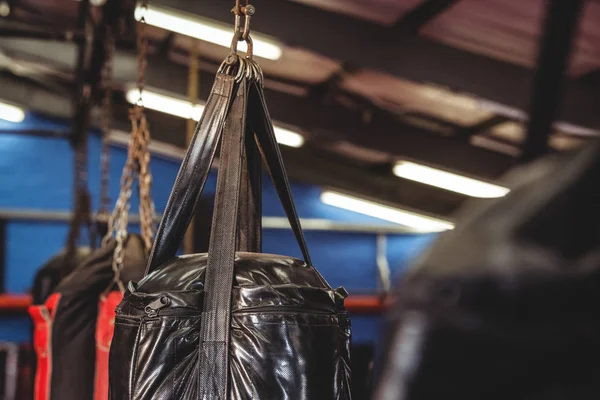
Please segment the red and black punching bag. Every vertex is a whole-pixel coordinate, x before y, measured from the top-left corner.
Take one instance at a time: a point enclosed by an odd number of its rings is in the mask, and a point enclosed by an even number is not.
[[[110,325],[110,320],[99,316],[107,299],[112,299],[116,296],[112,292],[105,295],[106,289],[114,279],[113,267],[113,255],[116,243],[112,241],[105,246],[91,254],[64,279],[59,284],[43,305],[35,305],[30,307],[29,311],[35,325],[34,342],[37,355],[37,368],[35,380],[35,400],[78,399],[94,399],[96,372],[97,354],[102,352],[97,349],[98,328],[104,332]],[[124,254],[124,267],[121,274],[123,280],[138,280],[143,274],[146,261],[146,250],[140,237],[136,235],[129,235],[126,242]]]

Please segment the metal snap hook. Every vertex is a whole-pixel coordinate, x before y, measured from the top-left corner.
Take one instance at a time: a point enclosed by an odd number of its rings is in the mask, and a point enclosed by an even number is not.
[[[239,0],[237,0],[236,5],[232,10],[235,16],[234,25],[234,35],[230,47],[230,55],[237,53],[238,42],[244,40],[247,44],[246,58],[252,59],[253,54],[253,42],[250,33],[250,29],[251,17],[256,13],[256,8],[252,5],[245,2],[245,6],[241,6]],[[230,65],[235,61],[228,56],[228,62]],[[242,25],[241,16],[244,15],[243,27]]]
[[[242,37],[245,41],[249,38],[250,30],[250,25],[251,17],[255,14],[256,10],[256,9],[253,5],[249,4],[246,5],[246,6],[242,8],[242,10],[245,16],[244,27]]]

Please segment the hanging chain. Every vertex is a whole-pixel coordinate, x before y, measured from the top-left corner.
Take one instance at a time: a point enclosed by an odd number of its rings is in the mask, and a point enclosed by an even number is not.
[[[134,176],[133,172],[134,154],[137,145],[135,137],[132,134],[128,150],[128,155],[121,179],[121,186],[119,196],[113,213],[109,219],[108,226],[108,232],[104,239],[105,244],[114,234],[116,241],[116,246],[113,258],[112,266],[114,274],[114,280],[118,285],[121,292],[125,289],[120,278],[120,273],[124,259],[124,244],[127,237],[128,214],[130,207],[130,202],[132,187]]]
[[[110,163],[109,140],[112,109],[112,79],[114,62],[115,46],[115,39],[112,30],[109,28],[106,33],[105,42],[105,63],[102,72],[102,84],[104,92],[102,122],[102,139],[101,162],[101,171],[99,215],[99,219],[103,222],[107,222],[109,215],[110,203],[109,189]]]
[[[87,141],[84,134],[79,139],[75,149],[75,159],[74,166],[75,170],[74,179],[74,215],[72,219],[67,242],[67,249],[69,253],[74,252],[78,243],[81,234],[80,230],[82,224],[86,224],[88,228],[90,236],[90,245],[92,245],[93,234],[91,228],[91,221],[90,208],[91,210],[90,198],[87,186]]]
[[[143,112],[143,108],[136,106],[135,110],[137,122],[137,127],[139,135],[139,154],[138,158],[139,176],[140,213],[141,233],[142,238],[147,249],[151,248],[153,240],[155,227],[154,222],[156,218],[155,206],[151,197],[152,177],[150,170],[150,153],[148,149],[150,141],[150,134],[145,114]]]
[[[138,49],[137,60],[137,86],[139,93],[138,105],[143,107],[142,94],[145,84],[145,71],[147,64],[147,56],[148,42],[145,34],[146,26],[145,16],[148,8],[148,0],[143,0],[141,6],[141,17],[139,22],[137,25],[137,45]]]
[[[150,156],[149,152],[150,132],[143,105],[142,94],[145,83],[145,68],[147,64],[147,51],[148,45],[145,33],[145,21],[144,17],[147,7],[147,1],[143,1],[142,6],[142,17],[138,25],[137,39],[138,51],[138,73],[137,86],[140,96],[136,104],[130,109],[129,116],[132,128],[126,163],[122,172],[120,193],[114,210],[109,220],[107,234],[104,239],[105,244],[114,234],[116,242],[113,262],[114,281],[121,291],[125,291],[120,275],[124,260],[124,247],[128,232],[128,218],[130,207],[130,202],[134,179],[138,177],[140,203],[139,210],[140,215],[141,235],[145,247],[149,251],[152,245],[154,233],[155,209],[154,203],[151,197],[151,191],[152,179],[150,171]]]
[[[142,238],[148,250],[151,248],[154,234],[155,206],[150,194],[152,182],[152,177],[150,173],[150,155],[148,147],[150,142],[150,133],[144,109],[143,100],[143,92],[145,84],[145,71],[147,64],[147,59],[148,41],[146,35],[146,26],[145,15],[147,11],[147,6],[148,0],[144,0],[141,5],[142,11],[140,22],[138,25],[138,76],[137,85],[139,92],[139,99],[137,104],[133,108],[133,116],[129,115],[132,121],[132,133],[135,129],[138,135],[139,145],[139,151],[137,159],[139,178],[140,210],[141,228]]]
[[[87,130],[89,123],[89,108],[91,100],[91,88],[88,83],[83,82],[77,94],[79,96],[76,103],[75,114],[76,114],[75,129],[77,136],[73,142],[74,150],[74,212],[67,241],[67,248],[69,252],[74,252],[81,235],[80,229],[82,224],[86,224],[89,236],[89,242],[92,247],[95,243],[95,232],[91,222],[91,201],[88,188],[88,139]],[[92,41],[92,37],[90,28],[86,26],[86,49],[89,49]]]

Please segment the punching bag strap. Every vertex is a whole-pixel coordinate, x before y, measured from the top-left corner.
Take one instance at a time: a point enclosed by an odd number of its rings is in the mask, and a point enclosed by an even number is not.
[[[194,213],[198,197],[202,192],[208,176],[222,131],[225,118],[228,112],[235,83],[234,77],[223,74],[218,74],[201,118],[179,171],[160,224],[156,236],[147,267],[146,274],[150,273],[157,267],[176,254],[186,230]]]
[[[214,211],[208,255],[205,282],[206,291],[203,312],[203,322],[201,327],[199,365],[212,365],[200,375],[199,388],[200,399],[207,400],[226,399],[229,373],[229,343],[231,290],[233,279],[240,193],[244,140],[246,125],[247,82],[244,78],[240,84],[224,127],[221,148],[220,166],[218,174]]]
[[[256,141],[266,165],[269,173],[294,234],[303,256],[306,263],[312,265],[311,259],[292,195],[288,177],[283,162],[280,149],[276,139],[272,122],[269,114],[261,85],[257,82],[251,83],[249,102],[249,113],[248,118],[256,136]]]

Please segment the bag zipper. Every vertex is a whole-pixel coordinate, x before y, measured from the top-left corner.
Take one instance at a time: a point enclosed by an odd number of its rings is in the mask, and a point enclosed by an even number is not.
[[[189,307],[179,307],[168,309],[171,304],[171,299],[166,296],[161,296],[160,298],[148,304],[144,309],[147,317],[152,318],[160,316],[193,316],[201,314],[201,310],[194,309]]]
[[[167,296],[161,296],[160,298],[148,304],[144,309],[145,312],[148,317],[154,317],[158,315],[159,310],[170,305],[171,301]]]
[[[151,318],[159,316],[200,316],[202,311],[189,308],[177,307],[179,308],[169,309],[171,299],[166,296],[161,296],[160,298],[148,304],[144,309],[146,316]],[[338,311],[308,310],[300,307],[286,306],[255,306],[257,307],[246,308],[246,309],[234,311],[233,314],[264,313],[280,313],[291,312],[297,314],[330,315],[334,316],[347,315],[347,311]]]
[[[339,315],[340,313],[333,311],[314,310],[310,310],[304,309],[300,307],[286,306],[266,306],[262,307],[258,306],[256,307],[246,308],[246,309],[234,311],[233,314],[237,314],[256,313],[258,312],[263,313],[277,313],[292,312],[296,314],[304,314],[327,315]]]

